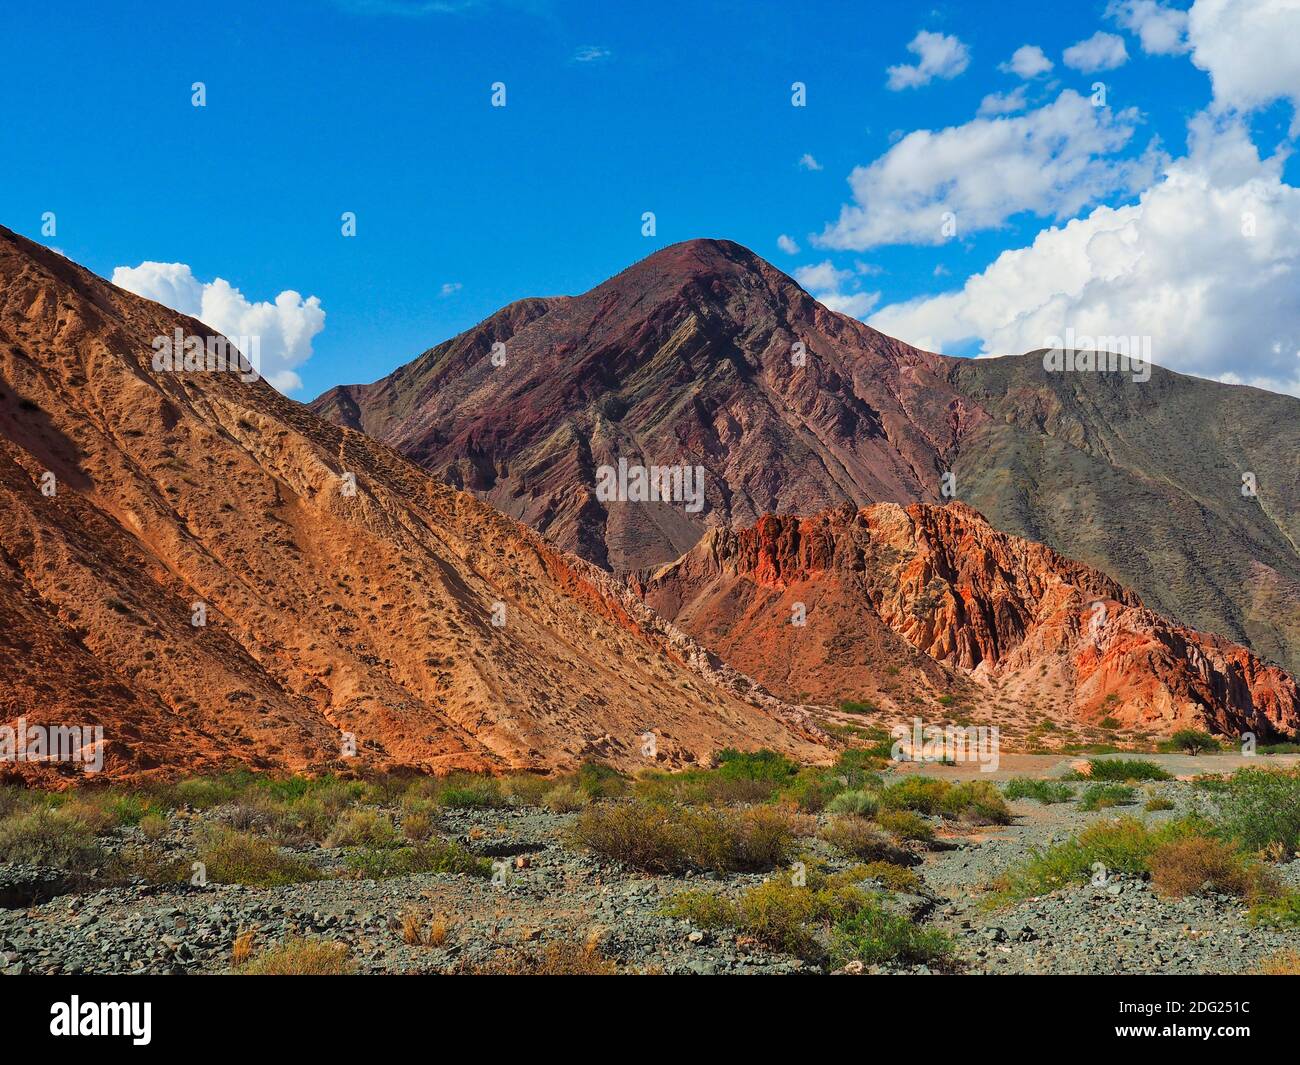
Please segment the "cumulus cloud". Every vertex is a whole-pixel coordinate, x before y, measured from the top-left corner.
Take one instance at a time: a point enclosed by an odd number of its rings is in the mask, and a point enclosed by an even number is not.
[[[1022,85],[1008,92],[1002,93],[992,93],[985,96],[979,105],[978,114],[982,116],[1008,114],[1023,110],[1027,107],[1026,87]]]
[[[317,296],[303,298],[297,291],[285,290],[272,301],[251,302],[221,277],[209,282],[199,281],[185,263],[143,262],[137,267],[116,266],[111,279],[114,285],[197,319],[232,340],[242,337],[260,337],[260,374],[273,386],[286,394],[303,386],[295,368],[302,365],[312,355],[312,340],[324,327],[325,313]]]
[[[800,168],[811,171],[820,171],[824,167],[809,153],[804,153],[798,163]]]
[[[970,59],[969,48],[955,36],[924,31],[919,32],[907,47],[919,59],[915,65],[896,65],[888,68],[887,88],[894,91],[923,86],[936,78],[945,80],[955,78],[967,69]]]
[[[880,293],[861,291],[858,275],[854,270],[837,269],[830,260],[816,264],[800,267],[794,273],[795,279],[816,299],[829,309],[860,318],[869,313],[879,300]],[[860,272],[870,272],[870,267],[863,266]]]
[[[1153,148],[1135,158],[1107,158],[1129,144],[1139,119],[1135,108],[1118,112],[1094,107],[1074,90],[1066,90],[1053,102],[1018,117],[982,118],[940,131],[920,130],[907,134],[872,164],[855,168],[848,177],[854,203],[843,205],[838,220],[828,225],[814,243],[827,248],[857,250],[893,243],[937,244],[948,238],[945,214],[952,213],[960,234],[996,227],[1020,212],[1062,218],[1111,193],[1133,194],[1150,183],[1162,161]]]
[[[1107,15],[1123,28],[1137,34],[1144,53],[1156,55],[1175,55],[1188,51],[1186,38],[1188,15],[1186,11],[1166,6],[1156,0],[1112,0],[1107,9]]]
[[[454,294],[462,289],[463,285],[459,282],[447,282],[442,285],[440,291],[441,296],[446,297]]]
[[[1051,71],[1054,65],[1039,46],[1026,44],[1018,48],[1007,62],[1000,64],[999,69],[1007,73],[1013,73],[1024,79],[1031,79]]]
[[[1262,159],[1241,119],[1206,113],[1190,122],[1188,155],[1166,166],[1162,176],[1132,206],[1099,206],[1088,215],[1042,231],[1030,246],[1006,251],[959,290],[884,307],[870,321],[882,331],[933,351],[977,339],[987,355],[1035,350],[1072,327],[1076,335],[1150,337],[1155,363],[1200,376],[1300,395],[1300,190],[1283,182],[1284,152]]]
[[[778,249],[787,254],[798,254],[800,248],[797,242],[792,238],[785,234],[778,235],[777,242]]]
[[[1198,0],[1188,12],[1188,37],[1194,64],[1211,76],[1216,109],[1250,111],[1280,98],[1288,98],[1297,114],[1290,133],[1300,136],[1300,46],[1300,5],[1293,0]]]
[[[1128,56],[1124,40],[1117,35],[1098,30],[1092,37],[1072,45],[1064,51],[1062,58],[1066,66],[1084,73],[1092,73],[1115,69],[1127,62]]]

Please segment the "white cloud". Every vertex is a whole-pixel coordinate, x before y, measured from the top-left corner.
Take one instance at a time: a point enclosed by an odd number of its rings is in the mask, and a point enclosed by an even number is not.
[[[935,78],[953,79],[968,68],[970,57],[969,48],[955,36],[922,30],[908,45],[908,50],[920,58],[915,65],[897,65],[888,68],[887,88],[894,91],[926,85]]]
[[[821,171],[824,167],[809,153],[804,153],[798,163],[800,168],[811,171]]]
[[[442,285],[440,291],[441,296],[446,297],[454,294],[464,288],[461,282],[447,282]]]
[[[1018,48],[1013,54],[1010,60],[1000,65],[999,69],[1007,73],[1013,73],[1024,79],[1031,79],[1051,71],[1054,65],[1039,46],[1026,44]]]
[[[1189,47],[1185,39],[1188,21],[1188,12],[1166,6],[1156,0],[1112,0],[1105,13],[1122,27],[1136,34],[1145,53],[1156,55],[1176,55],[1187,51]]]
[[[1115,69],[1127,62],[1128,56],[1124,40],[1117,35],[1098,30],[1092,37],[1074,44],[1065,50],[1062,58],[1066,66],[1084,73],[1092,73]]]
[[[1026,87],[1022,85],[1010,91],[1003,93],[992,93],[985,96],[979,105],[978,114],[982,116],[1008,114],[1023,110],[1027,107]]]
[[[1006,251],[959,290],[882,308],[870,321],[882,331],[933,351],[977,338],[986,354],[1016,353],[1043,347],[1050,336],[1064,336],[1067,328],[1088,336],[1150,336],[1154,362],[1183,372],[1300,395],[1300,190],[1282,182],[1283,152],[1262,160],[1241,120],[1201,114],[1190,123],[1188,155],[1168,165],[1162,177],[1131,206],[1099,206],[1086,216],[1042,231],[1030,246]]]
[[[602,61],[612,57],[612,52],[607,48],[600,46],[584,46],[577,49],[573,56],[574,62],[585,63]]]
[[[868,313],[880,299],[879,292],[864,292],[859,290],[859,280],[854,271],[837,269],[830,260],[795,269],[794,277],[811,295],[829,309],[860,318]],[[869,268],[863,267],[861,272],[869,272]]]
[[[859,250],[890,243],[938,244],[949,237],[944,231],[945,213],[955,214],[958,235],[998,226],[1023,210],[1062,219],[1109,193],[1136,193],[1152,180],[1160,161],[1153,149],[1135,159],[1105,158],[1128,145],[1138,121],[1135,108],[1117,112],[1095,107],[1073,90],[1066,90],[1053,102],[1021,116],[977,119],[939,131],[919,130],[906,135],[870,165],[856,167],[849,176],[854,202],[843,206],[838,219],[813,241],[826,248]]]
[[[116,266],[110,281],[115,285],[197,319],[229,338],[260,337],[260,375],[276,388],[287,393],[303,386],[294,368],[305,363],[312,353],[312,340],[324,327],[325,313],[317,296],[304,299],[297,291],[285,290],[272,301],[249,302],[240,291],[221,278],[206,283],[195,278],[188,264],[146,262],[134,267]]]
[[[783,252],[791,255],[799,253],[800,248],[797,242],[792,238],[785,234],[780,234],[777,239],[777,246]]]
[[[1298,111],[1291,130],[1293,136],[1300,134],[1300,16],[1300,4],[1294,0],[1198,0],[1189,11],[1188,34],[1194,64],[1211,76],[1215,103],[1217,108],[1249,111],[1286,97]]]

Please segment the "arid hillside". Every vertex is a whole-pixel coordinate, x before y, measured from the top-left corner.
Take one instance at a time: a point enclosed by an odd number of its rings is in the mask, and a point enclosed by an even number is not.
[[[1068,725],[1115,721],[1115,726],[1160,736],[1185,726],[1232,734],[1250,730],[1262,739],[1293,735],[1300,726],[1300,696],[1290,675],[1226,639],[1188,629],[1144,607],[1137,595],[1090,567],[1067,559],[1047,547],[996,531],[972,508],[955,502],[947,506],[878,504],[859,510],[847,506],[806,518],[766,517],[749,530],[715,530],[682,558],[633,581],[648,604],[775,691],[791,698],[873,700],[891,716],[909,716],[925,696],[983,719],[1028,725],[1046,718]]]
[[[798,713],[766,696],[654,616],[597,568],[564,553],[468,494],[434,480],[381,443],[325,422],[261,382],[224,370],[154,370],[153,341],[178,329],[207,340],[205,326],[115,288],[48,249],[0,228],[0,672],[0,723],[101,725],[110,775],[199,770],[227,762],[298,769],[350,764],[343,754],[355,743],[356,763],[430,769],[568,766],[592,756],[626,767],[645,764],[643,733],[655,733],[656,761],[673,766],[704,759],[721,746],[773,747],[812,761],[826,753]],[[9,762],[8,771],[53,782],[70,767]]]

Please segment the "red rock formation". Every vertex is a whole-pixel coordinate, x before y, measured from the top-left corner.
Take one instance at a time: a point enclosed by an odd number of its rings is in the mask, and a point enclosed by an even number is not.
[[[828,701],[869,695],[903,711],[909,685],[986,704],[1002,703],[1071,721],[1094,723],[1108,716],[1131,728],[1166,733],[1184,725],[1269,736],[1294,734],[1300,725],[1300,698],[1293,678],[1231,641],[1185,628],[1145,608],[1134,594],[1088,566],[1067,559],[1042,545],[997,532],[972,508],[956,502],[947,506],[878,504],[860,510],[841,508],[806,518],[767,516],[749,530],[715,530],[678,561],[634,579],[633,585],[650,605],[780,694],[800,693]],[[882,686],[882,678],[904,669],[905,682]],[[803,603],[805,625],[790,623]]]
[[[102,725],[110,777],[207,769],[227,763],[296,769],[342,764],[343,733],[355,735],[358,763],[431,769],[567,766],[592,755],[627,767],[642,765],[640,733],[655,730],[662,762],[681,766],[726,745],[777,747],[806,760],[823,756],[815,729],[660,620],[595,567],[562,552],[463,491],[437,483],[390,449],[354,431],[329,425],[261,382],[248,384],[229,372],[159,372],[151,369],[151,341],[176,329],[206,338],[202,324],[119,290],[52,252],[0,228],[0,677],[0,723]],[[69,766],[0,763],[0,768],[54,783]],[[197,602],[206,606],[206,625],[191,624]],[[342,491],[344,472],[355,476],[355,494]],[[492,623],[497,604],[504,604],[504,626]]]

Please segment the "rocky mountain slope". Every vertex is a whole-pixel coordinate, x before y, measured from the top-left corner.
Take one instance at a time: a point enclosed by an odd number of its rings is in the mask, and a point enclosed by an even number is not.
[[[670,246],[579,297],[520,301],[372,385],[332,388],[311,405],[322,416],[378,437],[446,481],[471,489],[585,557],[619,571],[667,561],[693,545],[708,527],[748,525],[770,511],[812,512],[841,501],[940,499],[941,454],[952,446],[970,413],[946,380],[950,361],[909,347],[821,306],[784,274],[733,242],[699,240]],[[596,470],[620,457],[649,466],[684,462],[705,468],[705,508],[690,514],[681,503],[602,502],[596,498]],[[504,363],[492,363],[493,344],[504,344]]]
[[[259,767],[339,766],[350,741],[360,762],[431,769],[565,766],[590,755],[628,766],[643,764],[641,733],[656,733],[658,761],[674,766],[705,757],[722,745],[771,746],[814,761],[824,753],[801,716],[762,693],[642,607],[604,572],[559,550],[466,493],[436,482],[388,448],[352,430],[330,425],[267,386],[221,370],[153,370],[154,337],[210,334],[200,323],[119,290],[47,249],[0,228],[0,675],[0,723],[102,725],[110,775],[201,769],[232,761]],[[70,767],[10,762],[0,769],[50,781]]]
[[[1109,717],[1123,727],[1159,736],[1186,726],[1233,734],[1252,730],[1262,739],[1294,735],[1300,726],[1300,695],[1291,676],[1227,639],[1190,630],[1146,608],[1134,593],[1089,566],[1064,558],[1050,548],[994,530],[973,508],[957,502],[947,506],[878,504],[859,510],[846,506],[805,518],[766,517],[748,530],[713,530],[684,557],[633,581],[649,605],[781,694],[807,693],[821,701],[869,698],[909,717],[918,693],[985,709],[976,717],[1097,723]]]
[[[944,473],[953,473],[955,497],[975,506],[1000,528],[1046,543],[1134,587],[1150,605],[1188,625],[1234,638],[1295,672],[1300,662],[1300,400],[1155,370],[1147,382],[1126,374],[1046,373],[1038,355],[988,360],[952,359],[920,351],[821,306],[781,271],[731,241],[694,240],[663,249],[581,296],[520,301],[373,384],[335,387],[312,406],[332,421],[373,434],[449,483],[468,488],[590,560],[619,572],[668,562],[692,546],[708,528],[743,528],[769,513],[811,514],[837,504],[941,502]],[[705,470],[705,507],[693,514],[680,503],[604,501],[597,497],[597,471],[621,458],[648,466],[685,463]],[[1243,473],[1254,473],[1259,492],[1251,499],[1241,494]]]

